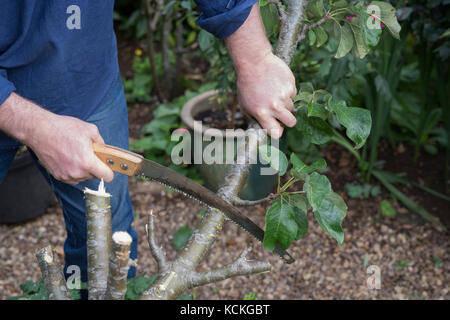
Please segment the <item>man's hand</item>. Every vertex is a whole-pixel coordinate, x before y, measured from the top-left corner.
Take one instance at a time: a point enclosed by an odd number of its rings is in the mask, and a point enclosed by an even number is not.
[[[291,112],[293,108],[293,99],[296,94],[295,78],[290,69],[284,62],[272,53],[272,48],[266,36],[259,11],[258,2],[253,7],[248,18],[240,28],[225,40],[236,69],[238,79],[237,82],[240,105],[243,111],[248,113],[256,119],[265,130],[274,138],[279,138],[282,134],[283,129],[278,120],[290,128],[296,125],[296,119]]]
[[[104,143],[96,126],[72,117],[56,115],[43,109],[14,93],[0,106],[0,129],[27,145],[35,152],[41,163],[55,179],[72,184],[76,184],[82,181],[95,178],[102,178],[107,182],[112,181],[114,176],[113,171],[96,157],[93,151],[92,142]]]

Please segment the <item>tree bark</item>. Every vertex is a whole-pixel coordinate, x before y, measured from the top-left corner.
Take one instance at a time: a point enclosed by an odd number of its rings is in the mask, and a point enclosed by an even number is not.
[[[119,231],[114,233],[112,237],[112,249],[110,254],[109,269],[107,288],[105,296],[105,300],[123,300],[125,296],[127,288],[127,277],[130,264],[130,248],[132,241],[131,236],[126,232]]]
[[[71,296],[66,285],[66,283],[63,272],[56,253],[51,246],[47,246],[39,251],[36,255],[41,271],[46,289],[47,295],[49,300],[72,300]]]
[[[103,298],[107,288],[108,275],[109,269],[109,255],[111,251],[111,222],[110,199],[110,194],[105,192],[103,181],[102,180],[97,191],[86,188],[84,191],[86,202],[87,238],[88,274],[88,278],[89,300],[98,300]]]

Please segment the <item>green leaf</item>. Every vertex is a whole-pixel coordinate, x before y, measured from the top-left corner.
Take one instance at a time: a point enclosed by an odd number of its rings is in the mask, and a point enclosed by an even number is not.
[[[292,195],[289,195],[285,197],[290,205],[299,209],[305,213],[305,215],[308,210],[308,201],[305,195],[303,194],[296,194]]]
[[[137,300],[140,295],[146,290],[147,290],[152,283],[153,283],[156,278],[156,274],[149,277],[145,277],[145,273],[137,277],[131,278],[127,280],[127,290],[125,296],[125,300]]]
[[[305,236],[308,230],[308,223],[307,216],[308,206],[308,202],[305,196],[298,194],[293,195],[286,196],[288,202],[290,206],[294,207],[294,218],[296,222],[298,227],[298,231],[295,240],[299,240]]]
[[[323,200],[320,206],[317,210],[314,210],[314,215],[319,224],[323,230],[333,237],[341,246],[344,240],[344,233],[341,224],[347,212],[347,206],[342,198],[337,194],[331,191]]]
[[[325,107],[325,106],[326,105],[311,101],[307,106],[308,112],[308,114],[307,112],[308,117],[317,117],[323,119],[321,120],[326,120],[328,117],[329,112],[328,111]]]
[[[319,26],[315,28],[314,27],[314,31],[317,39],[316,46],[319,47],[326,43],[328,39],[328,35],[322,27],[323,26]]]
[[[179,228],[174,235],[174,245],[177,250],[181,249],[188,241],[189,239],[192,235],[194,231],[193,229],[192,229],[187,225],[184,226]]]
[[[371,12],[373,16],[381,21],[388,29],[394,38],[400,39],[400,35],[401,27],[397,20],[394,7],[390,4],[386,2],[376,1],[372,1],[370,5],[378,6],[380,10],[375,10]]]
[[[308,11],[312,13],[315,18],[321,18],[324,14],[325,8],[324,10],[323,0],[312,0],[314,1],[309,1],[307,8]]]
[[[347,136],[356,144],[355,148],[357,149],[363,146],[366,140],[370,133],[371,125],[372,124],[371,115],[369,110],[355,107],[347,107],[345,101],[341,100],[336,102],[332,97],[329,101],[329,107],[336,115],[339,122],[347,129],[346,132]]]
[[[279,23],[278,12],[276,7],[275,4],[271,3],[270,4],[262,7],[260,7],[260,10],[262,19],[265,29],[267,37],[269,37],[273,34],[277,34],[279,27]]]
[[[321,206],[326,196],[332,192],[331,184],[327,177],[316,172],[314,172],[307,176],[304,184],[303,189],[306,193],[308,200],[314,211],[318,210]]]
[[[179,116],[180,109],[179,109],[178,105],[177,105],[173,103],[168,103],[170,104],[162,104],[157,107],[153,113],[153,115],[154,119],[161,118],[169,116]]]
[[[341,58],[345,56],[352,49],[353,45],[353,37],[352,32],[348,24],[344,24],[344,26],[340,26],[341,34],[339,45],[336,53],[335,58]]]
[[[293,241],[299,238],[306,233],[305,228],[305,220],[306,222],[306,231],[307,229],[306,213],[300,209],[292,206],[281,196],[280,198],[276,199],[266,213],[266,228],[263,243],[264,249],[272,251],[278,244],[282,249],[287,249]]]
[[[214,40],[214,36],[210,33],[208,32],[203,29],[200,29],[202,30],[198,33],[198,37],[197,40],[199,44],[200,49],[203,51],[205,51],[212,47]]]
[[[312,92],[309,92],[306,91],[298,93],[296,97],[294,98],[294,102],[301,101],[305,101],[303,102],[309,103],[311,101],[312,97]]]
[[[299,84],[299,93],[306,92],[312,93],[314,92],[314,88],[311,82],[303,82]]]
[[[281,151],[275,147],[271,145],[270,146],[266,145],[262,145],[258,147],[258,149],[259,153],[262,158],[269,163],[272,168],[278,171],[280,176],[283,176],[286,172],[288,165],[288,161],[286,155]]]
[[[313,30],[309,30],[308,33],[309,44],[310,46],[314,45],[314,44],[316,41],[316,36]]]
[[[290,158],[290,162],[293,164],[293,168],[290,170],[290,174],[294,177],[298,179],[305,180],[307,174],[311,173],[319,169],[324,169],[327,165],[325,160],[321,158],[315,161],[310,165],[309,166],[304,163],[296,154],[292,153]]]
[[[392,206],[390,202],[386,200],[382,200],[380,204],[381,210],[382,215],[386,217],[392,217],[396,215],[396,211],[394,207]]]
[[[297,123],[295,127],[304,137],[308,139],[314,144],[322,144],[326,143],[330,141],[333,135],[333,131],[329,124],[321,119],[314,117],[307,117],[305,108],[302,108],[296,112]]]
[[[364,28],[364,22],[362,17],[358,15],[358,17],[352,19],[349,24],[352,32],[353,34],[355,44],[353,47],[352,54],[356,57],[361,59],[363,58],[368,54],[369,50],[368,46],[365,39]]]

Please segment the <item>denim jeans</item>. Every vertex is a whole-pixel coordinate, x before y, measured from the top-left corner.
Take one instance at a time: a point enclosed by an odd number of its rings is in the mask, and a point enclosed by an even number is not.
[[[81,281],[86,282],[87,278],[86,220],[84,195],[83,191],[85,187],[96,190],[99,184],[99,179],[85,181],[76,185],[70,185],[54,179],[39,163],[35,154],[29,149],[37,165],[54,192],[62,208],[67,234],[67,238],[64,244],[65,261],[64,272],[67,277],[71,275],[66,273],[68,267],[72,265],[79,266],[81,271]],[[88,117],[86,121],[95,124],[98,128],[106,144],[117,146],[128,150],[129,144],[127,107],[121,79],[119,78],[114,82],[108,93],[95,113]],[[105,184],[106,191],[111,194],[112,232],[121,231],[127,231],[133,239],[130,256],[131,260],[137,258],[137,232],[131,225],[134,218],[134,214],[128,190],[128,177],[122,174],[115,173],[114,180],[110,183]],[[21,143],[5,146],[0,145],[0,183],[4,178]],[[134,277],[136,272],[135,267],[131,267],[127,277]]]

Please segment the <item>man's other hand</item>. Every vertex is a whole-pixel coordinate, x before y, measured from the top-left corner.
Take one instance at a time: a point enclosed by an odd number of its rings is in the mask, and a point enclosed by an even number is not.
[[[278,120],[290,128],[296,125],[296,117],[290,112],[294,109],[293,100],[296,94],[295,78],[290,69],[283,61],[273,54],[270,53],[262,59],[256,62],[247,73],[240,71],[237,82],[240,105],[243,111],[253,116],[268,133],[274,138],[278,138],[282,135],[283,129]]]

